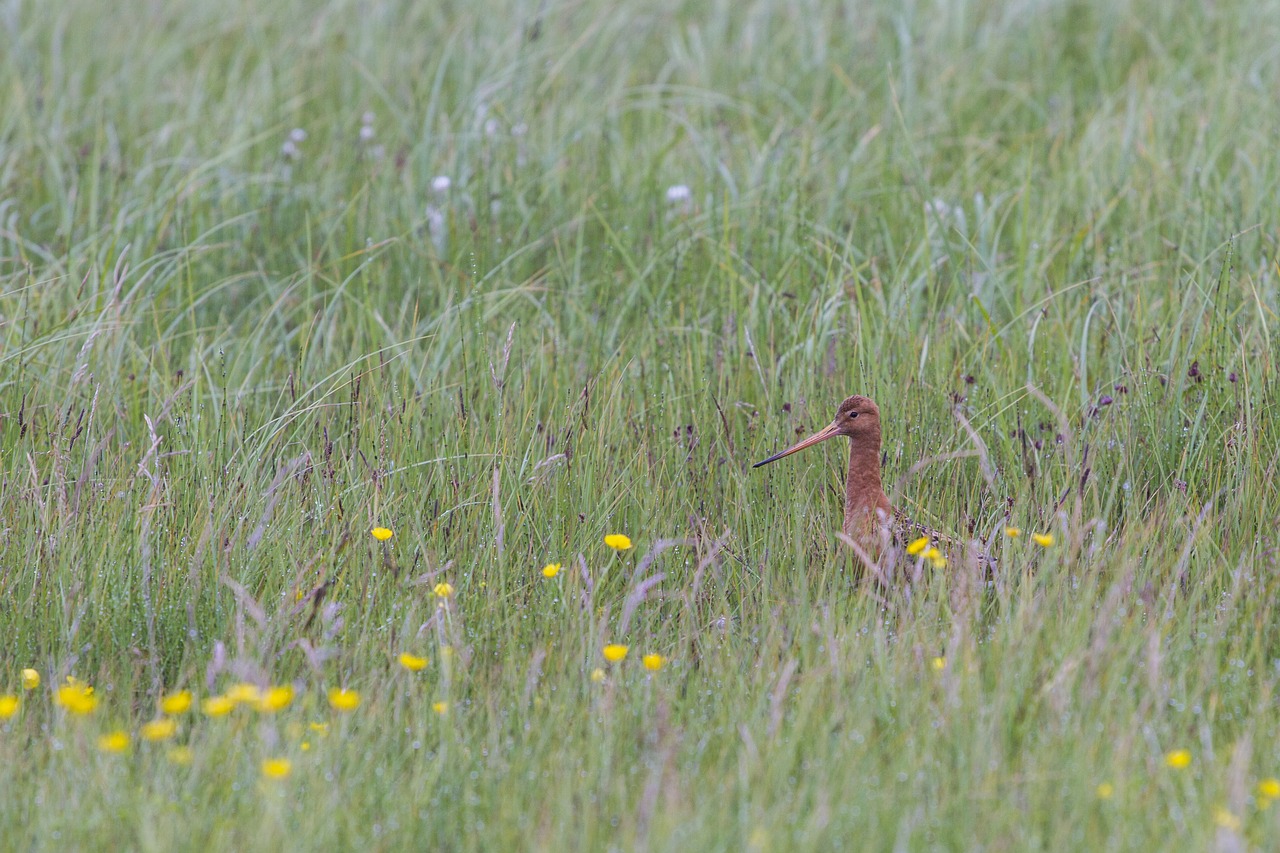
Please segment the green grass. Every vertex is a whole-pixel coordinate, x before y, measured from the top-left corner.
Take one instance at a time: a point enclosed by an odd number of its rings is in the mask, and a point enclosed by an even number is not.
[[[0,695],[24,694],[17,714],[0,722],[0,838],[15,849],[1046,849],[1275,848],[1280,812],[1255,793],[1258,779],[1280,774],[1277,354],[1280,4],[1117,2],[630,3],[156,3],[113,16],[87,0],[0,9]],[[837,540],[843,449],[834,443],[754,472],[749,465],[828,421],[842,397],[872,395],[885,415],[885,479],[897,503],[927,523],[991,545],[991,571],[956,550],[947,569],[877,588]],[[190,767],[136,736],[163,693],[185,688],[206,699],[238,681],[295,685],[295,702],[277,715],[181,716]],[[57,708],[52,690],[70,674],[93,685],[100,706],[87,718]],[[100,754],[97,737],[119,727],[132,734],[129,754]],[[324,698],[337,685],[360,691],[361,707],[341,715]],[[1056,537],[1051,548],[1003,536],[1009,524]],[[262,778],[269,757],[293,761],[286,780]],[[395,662],[404,650],[431,660],[414,675]],[[626,532],[636,548],[614,555],[601,539]],[[631,647],[622,664],[603,662],[607,642]],[[22,694],[21,668],[40,671],[41,688]],[[649,652],[671,659],[652,675],[639,662]],[[1165,766],[1173,749],[1190,750],[1189,768]]]

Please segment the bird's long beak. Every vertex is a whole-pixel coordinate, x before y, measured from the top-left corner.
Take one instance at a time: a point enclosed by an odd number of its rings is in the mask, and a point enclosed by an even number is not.
[[[839,435],[837,424],[833,423],[811,436],[803,440],[791,447],[753,465],[753,468],[757,468]]]

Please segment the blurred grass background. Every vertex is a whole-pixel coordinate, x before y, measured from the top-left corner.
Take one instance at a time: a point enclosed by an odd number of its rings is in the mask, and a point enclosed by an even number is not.
[[[1277,774],[1276,384],[1280,4],[1113,2],[526,2],[4,3],[0,15],[0,691],[23,699],[0,727],[0,833],[18,848],[1040,849],[1270,848],[1280,829],[1256,781]],[[849,393],[875,397],[885,418],[885,485],[915,518],[990,545],[991,572],[956,552],[947,571],[877,589],[837,541],[844,448],[832,444],[753,473],[750,464],[825,423]],[[190,767],[135,739],[163,692],[214,695],[234,680],[295,684],[300,698],[282,715],[182,721]],[[85,720],[55,708],[50,692],[69,674],[93,684],[102,706]],[[98,754],[96,736],[119,726],[136,735],[129,755]],[[359,689],[362,707],[340,718],[325,705],[325,688]],[[261,759],[291,758],[288,779],[261,779]],[[402,650],[432,661],[416,675],[395,663]],[[605,642],[629,644],[627,661],[605,665]],[[636,549],[613,555],[604,534],[627,533]],[[21,668],[41,671],[42,688],[22,694]],[[671,659],[655,674],[639,665],[643,652]],[[1189,768],[1165,766],[1173,749],[1192,752]],[[396,533],[385,547],[368,536],[376,524]]]

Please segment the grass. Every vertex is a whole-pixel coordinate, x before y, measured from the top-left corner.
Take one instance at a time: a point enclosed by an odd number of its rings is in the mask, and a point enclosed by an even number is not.
[[[1280,773],[1276,374],[1280,8],[1273,0],[1180,6],[1152,2],[732,3],[152,3],[144,22],[74,0],[50,10],[10,3],[0,18],[0,691],[22,702],[0,725],[0,836],[16,849],[1033,849],[1272,848],[1280,815],[1256,784]],[[820,425],[854,391],[875,397],[886,417],[885,482],[910,514],[991,550],[990,572],[956,549],[947,568],[876,587],[839,541],[841,450],[833,443],[754,472],[749,465]],[[207,717],[198,704],[242,682],[294,687],[287,708]],[[169,742],[138,739],[162,696],[186,688],[197,698]],[[53,701],[68,675],[94,686],[98,709],[79,717]],[[355,710],[332,709],[327,690],[358,690]],[[127,753],[100,752],[99,736],[128,732]],[[396,663],[403,651],[429,660],[417,674]],[[606,548],[608,533],[629,534],[632,550]],[[624,661],[604,661],[606,643],[628,645]],[[24,667],[41,673],[41,687],[23,691]]]

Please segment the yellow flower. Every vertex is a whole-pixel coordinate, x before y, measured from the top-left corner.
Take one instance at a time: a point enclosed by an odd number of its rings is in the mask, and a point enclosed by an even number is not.
[[[374,527],[371,531],[372,536],[379,541],[384,541],[392,537],[393,533],[390,529],[383,527]]]
[[[1032,540],[1039,545],[1046,548],[1051,547],[1054,543],[1054,538],[1052,534],[1032,534]]]
[[[129,743],[129,736],[124,730],[115,730],[99,737],[97,741],[97,746],[100,751],[110,753],[121,753],[127,750]]]
[[[186,689],[163,697],[160,703],[160,709],[162,713],[169,715],[178,715],[186,712],[192,707],[192,693]]]
[[[1165,756],[1165,762],[1168,767],[1175,769],[1183,769],[1188,767],[1192,762],[1192,756],[1189,750],[1183,749],[1179,749],[1168,752]]]
[[[191,766],[194,756],[191,747],[184,745],[171,747],[166,753],[166,758],[172,763],[179,766]]]
[[[329,727],[329,724],[324,722],[312,722],[308,725],[310,730],[317,733],[322,738],[327,736]]]
[[[648,654],[643,656],[642,662],[646,669],[655,672],[660,670],[667,662],[666,658],[659,654]]]
[[[609,534],[604,537],[604,543],[609,547],[617,551],[624,551],[632,548],[632,542],[628,536],[621,534]]]
[[[439,715],[443,715],[447,713],[449,709],[449,704],[445,701],[437,701],[431,706],[434,712]]]
[[[921,554],[929,544],[929,538],[925,535],[914,540],[907,545],[906,551],[908,555],[913,556]]]
[[[628,650],[628,646],[620,644],[608,644],[603,649],[603,654],[606,660],[612,663],[616,663],[622,661],[627,656]]]
[[[304,753],[310,750],[311,746],[310,742],[306,741],[302,741],[300,744],[300,748]]]
[[[448,598],[454,594],[454,588],[449,582],[442,582],[435,585],[434,590],[435,595],[440,598]]]
[[[424,657],[419,657],[405,651],[398,656],[398,661],[403,668],[412,672],[417,672],[425,668],[429,661]]]
[[[357,691],[345,688],[333,688],[328,691],[328,699],[331,706],[336,710],[343,712],[349,712],[354,710],[359,706],[361,699],[360,695]]]
[[[1021,528],[1015,527],[1006,527],[1004,531],[1006,535],[1010,538],[1016,538],[1020,536],[1022,532]]]
[[[292,767],[290,760],[286,758],[271,758],[263,761],[261,767],[262,775],[266,778],[274,780],[284,779],[290,774]]]
[[[290,685],[280,685],[266,689],[255,706],[260,713],[274,713],[288,707],[294,697],[294,688]]]
[[[1237,833],[1242,825],[1241,819],[1235,815],[1226,808],[1222,806],[1218,806],[1213,809],[1212,814],[1213,820],[1216,825]]]
[[[929,560],[933,567],[937,569],[945,568],[947,561],[937,547],[930,547],[922,555],[925,559]]]
[[[946,667],[947,662],[945,657],[941,656],[932,658],[931,663],[932,668],[936,671],[943,671]]]
[[[21,673],[21,679],[23,688],[28,691],[38,688],[41,682],[40,674],[37,670],[30,668],[24,668]]]
[[[21,702],[18,697],[13,695],[0,695],[0,719],[7,719],[13,716],[17,711]]]
[[[604,670],[601,668],[594,668],[590,675],[591,681],[595,683],[600,683],[604,681],[606,676]]]
[[[74,679],[69,679],[66,685],[59,687],[55,694],[55,703],[75,714],[84,715],[90,714],[96,709],[98,702],[92,688]]]
[[[1268,777],[1260,780],[1257,785],[1257,793],[1259,797],[1263,797],[1271,799],[1280,799],[1280,780],[1273,777]]]
[[[143,724],[140,728],[140,734],[143,739],[151,742],[166,740],[174,736],[177,731],[177,722],[171,718],[162,717]]]
[[[261,700],[261,691],[256,685],[246,682],[242,682],[234,685],[226,692],[225,697],[235,704],[240,704],[257,705]]]
[[[1095,790],[1097,798],[1103,800],[1108,800],[1112,798],[1114,794],[1114,786],[1108,782],[1103,782],[1098,784]]]
[[[236,702],[232,699],[226,696],[213,696],[203,700],[201,704],[201,709],[206,716],[213,718],[225,716],[231,712],[236,707]]]
[[[562,564],[558,563],[550,563],[543,567],[541,571],[544,577],[550,579],[555,578],[562,569]]]
[[[453,647],[449,645],[444,645],[439,648],[441,657],[447,660],[452,658],[454,653]]]

